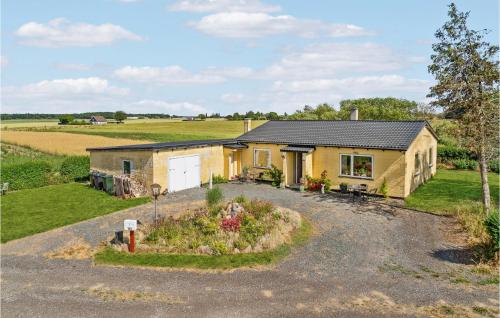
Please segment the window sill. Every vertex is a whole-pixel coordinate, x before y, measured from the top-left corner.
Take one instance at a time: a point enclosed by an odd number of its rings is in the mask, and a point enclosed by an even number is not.
[[[269,170],[272,168],[270,167],[264,167],[255,166],[252,168],[258,169]]]
[[[372,177],[366,177],[356,176],[344,175],[340,175],[337,177],[344,178],[356,179],[367,180],[374,180],[374,178]]]

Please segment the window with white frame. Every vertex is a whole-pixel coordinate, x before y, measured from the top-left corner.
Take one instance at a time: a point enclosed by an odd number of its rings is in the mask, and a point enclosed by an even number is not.
[[[341,176],[345,176],[359,178],[373,178],[373,156],[369,155],[345,154],[341,154],[340,163],[341,163],[340,172]]]
[[[431,147],[430,149],[429,147],[428,158],[429,167],[432,167],[433,165],[433,148]]]
[[[261,168],[270,168],[271,166],[271,150],[267,149],[254,149],[254,167]]]
[[[123,160],[122,163],[122,173],[129,176],[131,173],[133,169],[133,164],[131,160]]]

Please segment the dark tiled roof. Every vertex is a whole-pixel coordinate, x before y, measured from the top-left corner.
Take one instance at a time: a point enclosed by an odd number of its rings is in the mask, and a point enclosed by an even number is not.
[[[218,139],[214,140],[194,140],[186,141],[170,142],[147,144],[126,145],[122,146],[103,147],[95,148],[86,148],[87,151],[117,150],[158,150],[167,149],[190,148],[197,148],[206,146],[217,145],[221,145],[234,144],[237,142],[233,139]]]
[[[364,120],[352,121],[290,120],[286,121],[270,121],[235,139],[239,142],[273,143],[282,144],[305,145],[316,145],[358,148],[372,148],[385,149],[406,150],[417,135],[424,127],[429,125],[426,121],[362,121]],[[430,127],[431,133],[435,134]]]
[[[226,148],[233,149],[243,149],[248,148],[248,145],[241,144],[235,143],[231,143],[227,144],[224,144],[225,149]]]
[[[314,151],[315,149],[315,147],[307,146],[288,146],[281,148],[280,151],[285,152],[298,152],[309,153]]]

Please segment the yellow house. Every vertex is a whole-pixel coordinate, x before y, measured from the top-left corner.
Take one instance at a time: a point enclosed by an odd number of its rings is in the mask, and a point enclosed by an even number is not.
[[[318,179],[324,172],[331,181],[333,189],[337,189],[342,182],[349,185],[366,184],[369,190],[379,190],[385,179],[388,189],[388,195],[394,197],[406,197],[436,172],[437,137],[426,121],[368,121],[358,120],[355,112],[351,120],[345,121],[270,121],[252,130],[250,120],[245,120],[244,134],[234,139],[173,142],[98,148],[90,148],[91,170],[113,175],[140,175],[146,184],[159,183],[165,191],[172,192],[199,186],[209,182],[210,176],[223,176],[229,179],[238,178],[244,170],[256,177],[270,169],[272,164],[283,171],[285,186],[294,186],[304,181],[307,175]]]

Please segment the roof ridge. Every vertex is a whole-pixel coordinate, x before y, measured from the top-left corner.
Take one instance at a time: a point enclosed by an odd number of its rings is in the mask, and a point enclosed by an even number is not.
[[[340,120],[336,119],[332,120],[320,119],[286,119],[284,120],[270,120],[267,122],[297,122],[301,121],[306,122],[426,122],[428,121],[424,119],[418,120],[347,120]]]

